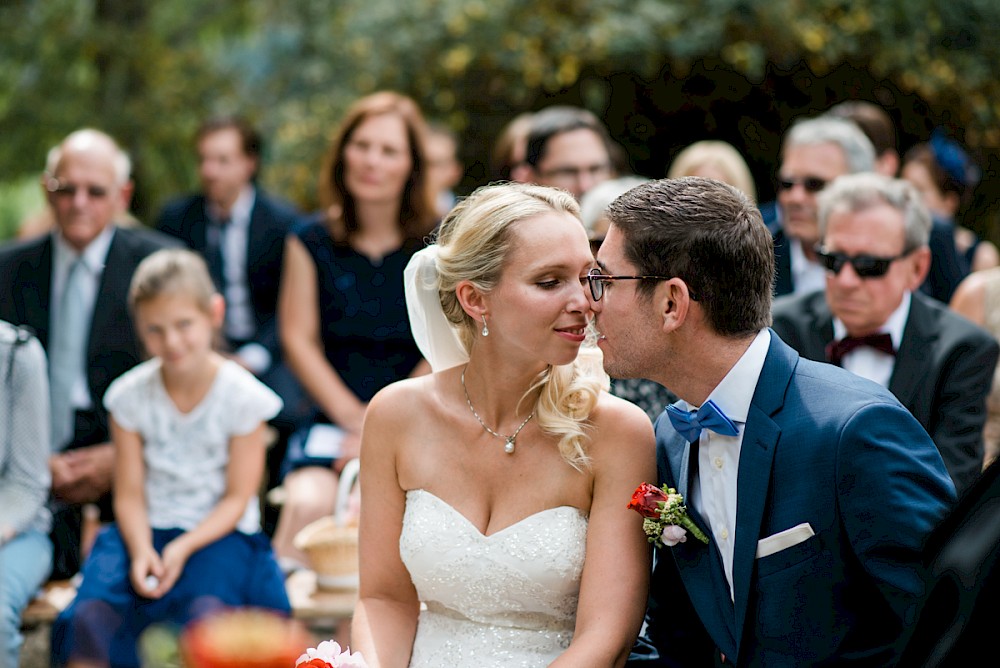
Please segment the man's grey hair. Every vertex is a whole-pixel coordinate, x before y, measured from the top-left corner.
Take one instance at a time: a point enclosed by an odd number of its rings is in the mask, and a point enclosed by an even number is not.
[[[873,173],[863,173],[841,176],[819,194],[817,199],[820,239],[825,237],[828,225],[829,216],[835,213],[857,213],[881,204],[887,204],[903,214],[904,224],[905,253],[928,244],[932,225],[932,218],[919,193],[909,182]]]
[[[867,137],[853,122],[843,119],[825,116],[797,121],[786,134],[783,144],[782,155],[791,147],[795,146],[831,143],[840,147],[845,157],[849,173],[869,172],[875,170],[876,154],[873,145]]]
[[[97,144],[104,144],[113,154],[112,160],[115,182],[118,187],[124,186],[130,181],[132,167],[130,157],[111,136],[99,130],[89,128],[85,128],[73,132],[69,135],[59,144],[51,148],[47,153],[45,171],[47,177],[55,177],[56,171],[62,158],[63,152],[66,148],[85,150]]]

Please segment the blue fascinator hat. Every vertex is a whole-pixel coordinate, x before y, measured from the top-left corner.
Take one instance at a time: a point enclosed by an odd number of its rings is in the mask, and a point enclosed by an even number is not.
[[[938,128],[933,131],[929,143],[936,161],[950,178],[970,189],[975,187],[981,179],[981,170],[971,159],[958,143],[946,137],[942,130]]]

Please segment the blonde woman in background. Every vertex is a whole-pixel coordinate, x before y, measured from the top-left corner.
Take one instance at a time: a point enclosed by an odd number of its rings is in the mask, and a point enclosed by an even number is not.
[[[703,140],[689,145],[676,156],[667,173],[667,178],[676,178],[686,176],[697,176],[719,180],[740,189],[756,203],[757,195],[755,183],[749,168],[743,156],[731,145],[723,141],[713,140]]]

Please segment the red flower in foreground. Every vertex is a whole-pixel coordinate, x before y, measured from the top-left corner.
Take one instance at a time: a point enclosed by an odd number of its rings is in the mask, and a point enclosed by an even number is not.
[[[331,664],[324,660],[319,658],[315,658],[309,661],[297,665],[299,666],[310,668],[332,668]]]
[[[636,489],[627,507],[629,509],[634,510],[644,517],[649,518],[659,518],[661,508],[660,503],[666,502],[668,498],[664,490],[651,484],[643,482]]]

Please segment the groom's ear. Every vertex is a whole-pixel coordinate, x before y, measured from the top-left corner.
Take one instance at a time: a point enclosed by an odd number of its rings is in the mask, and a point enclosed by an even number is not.
[[[469,281],[460,281],[456,287],[456,296],[465,313],[475,320],[480,320],[484,314],[488,314],[488,310],[485,303],[484,294]]]
[[[681,278],[672,278],[659,284],[652,297],[652,304],[656,312],[657,319],[661,324],[662,330],[666,333],[672,332],[680,327],[689,318],[692,299],[686,283]]]

